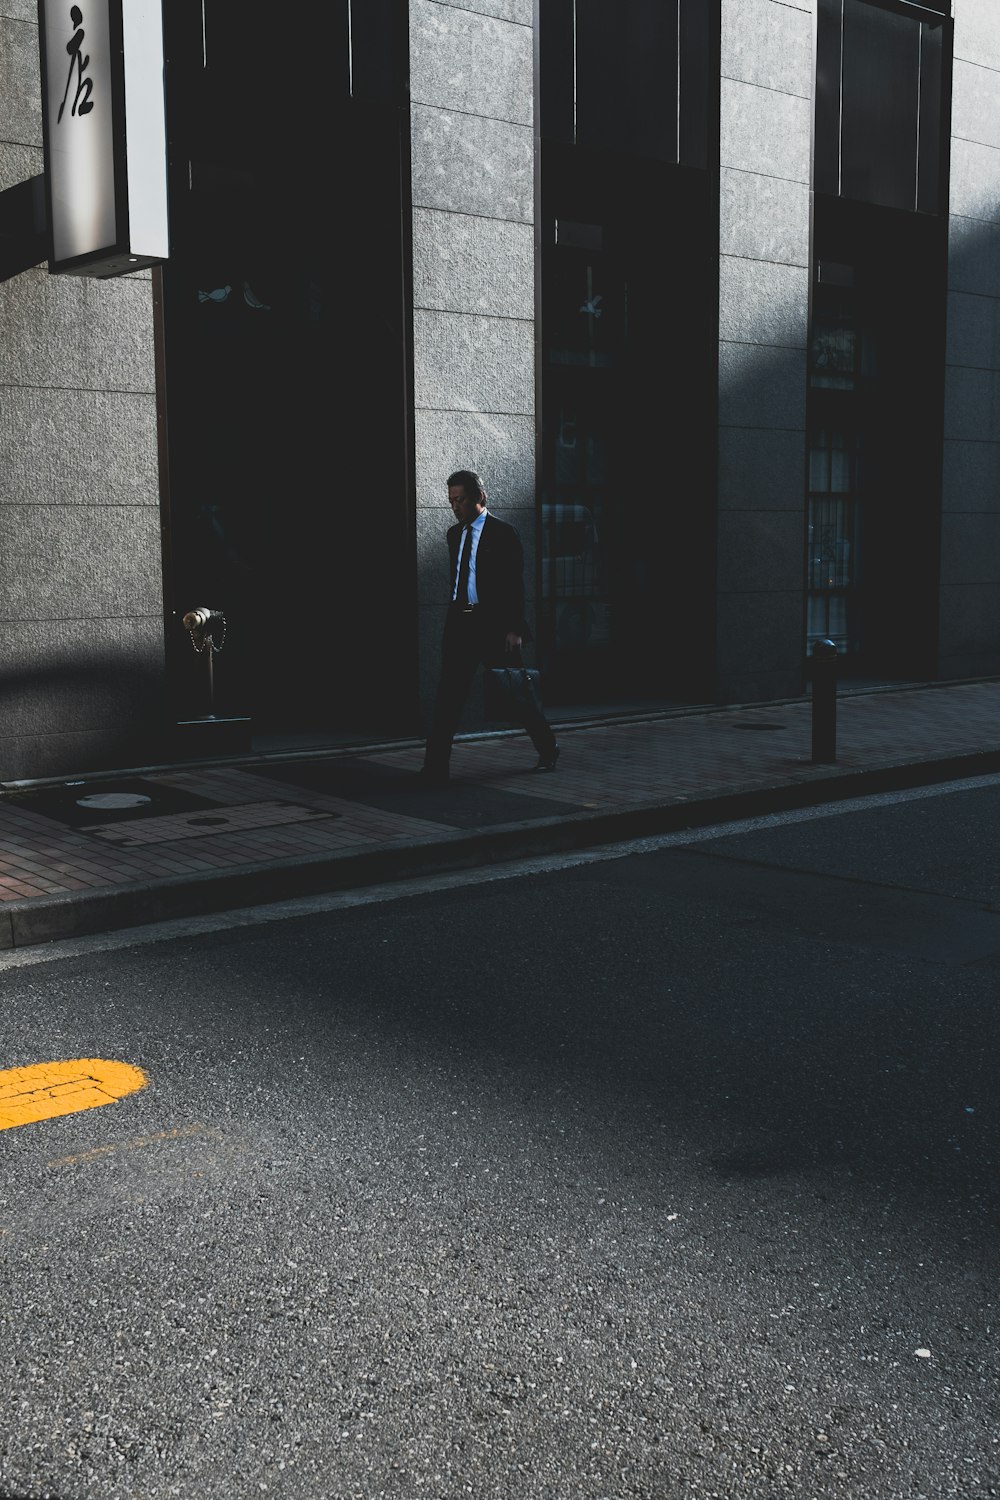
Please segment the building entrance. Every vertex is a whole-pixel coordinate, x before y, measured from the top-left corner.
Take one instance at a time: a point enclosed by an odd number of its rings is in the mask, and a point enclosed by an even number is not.
[[[409,402],[403,240],[402,136],[407,118],[393,91],[393,6],[382,5],[384,29],[353,35],[349,8],[333,17],[322,52],[311,58],[296,27],[284,38],[262,5],[256,30],[243,6],[237,28],[225,8],[208,3],[205,42],[183,31],[183,10],[172,16],[174,54],[188,56],[187,79],[177,78],[169,102],[176,225],[174,253],[162,276],[161,325],[167,489],[167,593],[176,623],[169,644],[177,717],[200,713],[201,671],[179,619],[196,605],[223,610],[228,633],[215,667],[216,713],[250,715],[254,736],[321,741],[398,731],[413,724],[415,671],[405,649],[414,605],[408,511]],[[263,36],[269,36],[266,108],[248,109],[247,88]],[[376,89],[377,58],[386,64]]]

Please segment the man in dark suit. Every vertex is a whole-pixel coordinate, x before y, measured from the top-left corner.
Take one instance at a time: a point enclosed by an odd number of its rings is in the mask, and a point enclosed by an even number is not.
[[[480,662],[487,666],[523,666],[521,649],[528,632],[524,616],[523,552],[517,529],[493,516],[487,509],[487,494],[478,473],[459,469],[447,478],[448,498],[457,522],[447,532],[450,566],[450,602],[444,631],[441,674],[421,776],[427,783],[442,784],[448,782],[451,747],[466,697]],[[523,713],[523,725],[538,755],[535,771],[554,771],[560,748],[541,710],[529,707]]]

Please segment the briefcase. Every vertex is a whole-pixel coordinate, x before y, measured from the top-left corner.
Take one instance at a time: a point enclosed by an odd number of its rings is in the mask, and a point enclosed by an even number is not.
[[[485,717],[489,720],[520,724],[524,722],[526,713],[542,713],[542,706],[539,670],[523,667],[496,667],[487,669],[485,676]]]

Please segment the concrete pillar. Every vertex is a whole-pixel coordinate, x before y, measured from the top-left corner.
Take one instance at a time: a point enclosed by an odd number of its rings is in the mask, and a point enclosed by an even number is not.
[[[1000,673],[1000,13],[995,0],[955,0],[949,218],[949,251],[938,676],[946,679]]]
[[[77,277],[53,277],[40,265],[0,284],[0,780],[32,778],[131,762],[149,751],[164,699],[163,615],[151,281],[149,272],[103,282]],[[33,5],[6,4],[0,19],[0,191],[43,172],[37,14]]]
[[[533,32],[533,0],[410,0],[411,146],[413,226],[415,462],[421,696],[425,726],[436,682],[448,580],[445,532],[454,519],[447,505],[446,478],[456,468],[469,467],[482,473],[492,510],[518,527],[526,550],[526,581],[530,596],[534,579],[535,450]],[[464,728],[475,727],[481,706],[471,694]]]
[[[756,701],[800,692],[804,643],[804,525],[806,358],[809,294],[810,189],[814,28],[811,0],[721,0],[719,352],[719,477],[717,583],[717,679],[719,701]]]

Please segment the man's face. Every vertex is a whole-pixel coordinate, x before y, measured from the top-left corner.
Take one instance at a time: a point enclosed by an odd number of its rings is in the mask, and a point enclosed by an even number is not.
[[[464,485],[454,485],[448,487],[448,499],[457,521],[464,525],[476,519],[485,507],[481,493],[476,493],[472,499],[468,496]]]

